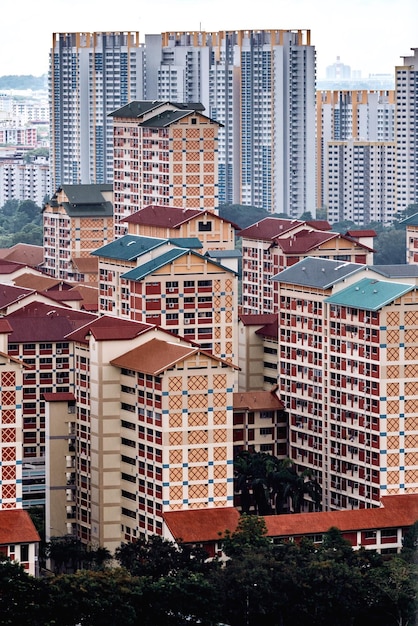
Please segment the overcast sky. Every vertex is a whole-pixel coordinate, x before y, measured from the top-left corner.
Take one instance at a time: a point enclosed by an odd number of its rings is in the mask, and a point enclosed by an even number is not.
[[[48,71],[48,56],[53,32],[139,31],[142,41],[145,34],[176,30],[285,29],[307,29],[311,31],[311,44],[315,46],[317,53],[317,78],[325,77],[325,68],[335,62],[337,56],[354,70],[361,70],[363,78],[372,73],[393,73],[395,65],[400,65],[402,57],[410,54],[411,48],[418,47],[418,0],[145,0],[123,0],[120,5],[113,0],[18,0],[7,4],[0,21],[0,75],[19,74],[40,75]]]

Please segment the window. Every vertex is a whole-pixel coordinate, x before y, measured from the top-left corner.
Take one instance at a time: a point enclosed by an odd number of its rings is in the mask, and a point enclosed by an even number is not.
[[[201,232],[210,232],[212,229],[212,223],[210,222],[199,222],[198,225],[198,231]]]

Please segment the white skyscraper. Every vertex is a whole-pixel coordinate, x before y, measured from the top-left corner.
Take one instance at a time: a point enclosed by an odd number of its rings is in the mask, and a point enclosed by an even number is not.
[[[54,33],[50,61],[49,89],[50,93],[51,152],[51,178],[53,191],[62,184],[109,183],[113,181],[113,125],[109,113],[133,100],[143,98],[143,47],[139,42],[139,33],[135,32],[97,33]]]
[[[418,135],[417,131],[418,117],[418,48],[414,48],[412,56],[404,57],[404,64],[395,68],[396,112],[396,130],[397,164],[396,197],[398,210],[403,211],[410,205],[418,202]]]
[[[205,107],[207,115],[222,124],[219,135],[219,203],[239,203],[260,206],[272,212],[284,212],[295,218],[306,211],[315,212],[315,50],[310,44],[310,31],[261,30],[257,31],[234,31],[178,33],[173,32],[146,36],[146,99],[169,99],[184,102],[201,102]]]

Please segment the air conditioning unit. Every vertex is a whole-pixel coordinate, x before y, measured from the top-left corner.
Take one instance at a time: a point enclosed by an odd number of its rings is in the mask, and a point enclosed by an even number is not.
[[[61,369],[63,368],[63,364],[61,363],[57,363],[56,366],[57,369]]]
[[[57,348],[56,351],[57,354],[62,354],[62,350],[61,348]]]
[[[176,306],[172,303],[169,303],[168,306],[168,308],[173,308]]]
[[[61,378],[58,378],[57,380],[57,384],[61,384],[65,381]]]
[[[169,292],[173,293],[175,290],[174,288],[169,288],[168,291]]]
[[[185,319],[184,322],[185,325],[189,325],[190,323],[190,319]]]

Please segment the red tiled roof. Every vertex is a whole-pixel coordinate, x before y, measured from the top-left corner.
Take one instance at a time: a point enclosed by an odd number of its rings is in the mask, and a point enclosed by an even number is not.
[[[194,346],[186,346],[179,344],[154,338],[144,344],[111,361],[113,365],[123,368],[130,369],[154,375],[157,375],[177,363],[182,361],[192,354],[199,352],[198,348]]]
[[[312,228],[323,231],[332,230],[332,227],[327,220],[309,220],[307,222],[306,220],[306,225]]]
[[[12,332],[12,328],[8,320],[3,317],[4,318],[0,318],[0,334],[5,334],[10,333]]]
[[[99,261],[98,257],[92,256],[86,257],[72,257],[72,263],[75,268],[79,273],[86,274],[98,274],[98,265]]]
[[[7,260],[16,262],[36,268],[42,264],[44,260],[44,250],[43,246],[37,246],[32,244],[18,243],[10,248],[4,249],[0,249],[0,257]]]
[[[0,545],[5,545],[25,543],[32,543],[40,541],[40,537],[27,511],[22,509],[5,509],[0,511]]]
[[[222,536],[226,530],[234,531],[237,527],[240,515],[236,508],[231,507],[229,508],[216,508],[178,511],[174,511],[163,513],[164,520],[174,539],[181,540],[188,543],[215,541],[219,541],[221,532]]]
[[[314,513],[303,513],[287,515],[271,516],[265,516],[268,535],[276,537],[299,536],[323,533],[332,527],[338,527],[342,532],[349,531],[410,526],[418,520],[418,494],[407,494],[398,496],[386,496],[382,498],[382,506],[378,508],[334,511]]]
[[[48,305],[39,301],[35,301],[23,306],[5,317],[12,327],[12,332],[9,337],[10,343],[20,343],[42,341],[47,341],[51,342],[64,340],[67,335],[88,321],[97,318],[93,314],[69,308],[65,308],[51,304]]]
[[[376,237],[377,235],[376,231],[371,229],[370,230],[364,229],[366,230],[349,230],[346,232],[346,236],[347,235],[354,238],[365,237]]]
[[[304,224],[304,222],[299,220],[286,219],[280,218],[268,217],[238,232],[237,235],[242,238],[259,239],[269,241]]]
[[[69,392],[48,392],[43,394],[45,401],[50,402],[56,402],[75,401],[75,397],[73,393]]]
[[[81,301],[82,297],[78,290],[73,289],[59,290],[50,289],[50,290],[42,292],[38,292],[42,295],[44,295],[52,300],[59,302],[66,302]]]
[[[3,309],[8,306],[36,292],[32,289],[29,289],[18,287],[8,284],[0,284],[0,309]]]
[[[26,264],[16,262],[9,260],[1,258],[0,259],[0,275],[5,274],[10,274],[18,270],[26,267]]]
[[[167,206],[153,205],[148,205],[121,220],[123,222],[151,226],[156,226],[170,228],[179,228],[182,224],[199,215],[203,216],[206,212],[199,209],[191,209]]]
[[[72,283],[41,274],[36,274],[28,272],[14,279],[14,284],[17,286],[33,289],[39,292],[44,291],[49,291],[52,289],[71,289],[74,285]]]
[[[277,319],[273,322],[265,325],[261,328],[255,331],[256,335],[272,339],[278,339],[278,319],[276,318]]]
[[[92,334],[94,338],[100,341],[124,339],[131,339],[156,327],[152,325],[104,315],[94,319],[94,321],[87,323],[68,335],[66,339],[83,343],[89,343],[88,335]],[[84,314],[89,315],[86,311]]]
[[[418,519],[418,494],[382,496],[382,506],[378,508],[309,513],[264,516],[268,537],[293,537],[325,533],[332,527],[337,527],[343,532],[359,530],[372,530],[382,528],[398,528],[412,526]],[[180,539],[187,543],[193,543],[219,540],[219,534],[223,535],[227,529],[232,532],[236,529],[239,518],[238,510],[231,508],[227,509],[204,509],[166,512],[162,515],[173,537]]]
[[[273,323],[277,324],[278,316],[277,314],[240,314],[239,317],[244,326],[256,326],[260,325],[260,326]]]
[[[293,236],[284,238],[275,238],[275,242],[282,250],[286,254],[300,254],[307,253],[313,249],[320,247],[324,243],[340,237],[342,236],[338,233],[320,231],[315,231],[304,229],[294,234]]]
[[[284,403],[276,396],[276,394],[269,391],[251,391],[249,392],[235,392],[233,395],[233,407],[234,411],[241,409],[250,410],[284,410]]]

